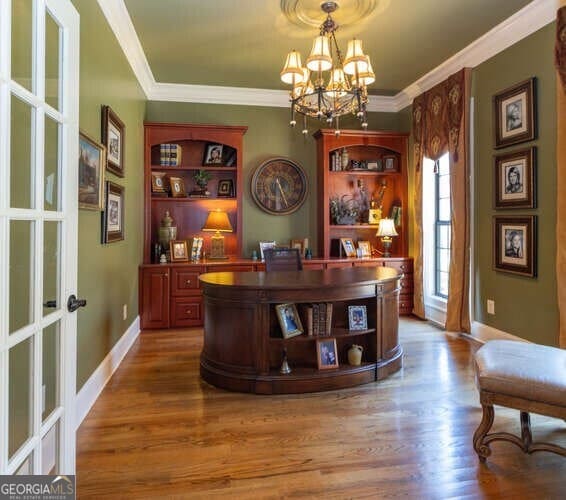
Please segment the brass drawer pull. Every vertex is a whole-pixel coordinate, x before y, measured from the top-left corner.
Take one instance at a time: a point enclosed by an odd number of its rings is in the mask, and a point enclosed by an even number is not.
[[[186,280],[186,284],[189,285],[191,284],[191,280]]]
[[[191,310],[186,310],[186,312],[185,312],[187,315],[191,315],[192,311],[191,313]]]

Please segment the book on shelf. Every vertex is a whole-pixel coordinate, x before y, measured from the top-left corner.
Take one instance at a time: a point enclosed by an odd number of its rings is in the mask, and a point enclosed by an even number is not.
[[[180,144],[160,144],[160,166],[178,166],[181,164],[182,154],[182,148]]]
[[[331,336],[331,328],[333,307],[333,303],[313,303],[311,304],[303,304],[301,307],[302,317],[304,321],[307,336]]]
[[[302,304],[300,308],[302,314],[303,324],[305,329],[305,333],[309,336],[313,336],[313,308],[311,304]]]

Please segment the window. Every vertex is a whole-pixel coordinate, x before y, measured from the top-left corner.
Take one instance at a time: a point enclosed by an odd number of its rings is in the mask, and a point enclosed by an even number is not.
[[[445,154],[436,163],[429,159],[425,159],[423,169],[423,247],[425,308],[427,317],[434,320],[443,321],[440,317],[445,311],[448,294],[451,233],[451,211],[449,155]]]

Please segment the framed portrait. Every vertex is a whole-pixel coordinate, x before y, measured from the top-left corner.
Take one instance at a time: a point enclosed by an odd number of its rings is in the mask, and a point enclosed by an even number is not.
[[[152,172],[152,193],[166,193],[167,191],[165,183],[165,179],[166,173],[160,172]]]
[[[81,131],[79,135],[79,172],[78,176],[79,192],[79,208],[98,211],[103,210],[104,194],[104,171],[106,164],[106,149],[104,145],[98,143]]]
[[[318,339],[316,345],[317,351],[317,355],[318,369],[320,370],[337,368],[339,367],[336,340],[334,337],[329,339]]]
[[[353,305],[348,307],[349,330],[355,331],[356,330],[365,330],[368,328],[367,323],[367,310],[365,305]]]
[[[535,180],[536,168],[536,147],[532,147],[527,149],[512,152],[494,157],[495,164],[494,169],[495,182],[494,183],[494,208],[536,208],[536,184]]]
[[[107,158],[106,169],[111,172],[120,177],[124,177],[125,163],[125,125],[113,111],[109,106],[102,106],[102,143],[106,146],[107,152]]]
[[[184,182],[182,178],[170,176],[169,179],[171,195],[174,197],[186,197]]]
[[[208,144],[205,149],[205,153],[203,161],[203,165],[222,165],[223,161],[223,144]]]
[[[274,241],[260,241],[259,244],[260,253],[260,257],[262,261],[265,260],[264,255],[264,250],[268,249],[269,248],[275,248],[276,246],[276,242]]]
[[[124,200],[124,194],[125,188],[110,181],[106,181],[105,186],[105,209],[102,215],[103,226],[102,235],[102,243],[108,243],[124,240],[124,213],[125,209]]]
[[[358,241],[358,243],[359,257],[364,258],[370,257],[371,255],[371,245],[369,241]]]
[[[186,240],[170,240],[170,258],[171,262],[180,262],[189,260],[188,248]]]
[[[537,220],[536,216],[495,216],[493,219],[493,261],[495,271],[501,271],[517,274],[529,277],[535,277],[537,260],[536,249],[536,224]]]
[[[393,155],[388,155],[390,156],[384,156],[383,159],[383,171],[390,172],[397,172],[398,170],[398,161],[397,157]]]
[[[300,239],[291,239],[290,242],[289,247],[298,249],[301,256],[304,256],[305,254],[306,249],[309,248],[309,239],[307,238],[304,238]]]
[[[493,106],[495,130],[495,148],[500,148],[515,144],[532,140],[536,138],[536,80],[534,77],[529,79],[504,90],[493,97]]]
[[[234,184],[232,179],[218,180],[218,184],[217,197],[234,197]]]
[[[356,257],[357,255],[355,247],[352,239],[348,238],[340,238],[340,241],[345,254],[348,257]]]
[[[291,303],[280,304],[275,307],[282,333],[284,339],[288,339],[302,334],[304,332],[297,309],[295,304]]]

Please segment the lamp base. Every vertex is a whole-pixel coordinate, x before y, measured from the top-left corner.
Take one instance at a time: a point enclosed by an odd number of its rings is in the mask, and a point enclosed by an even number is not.
[[[211,249],[208,258],[212,260],[226,260],[229,258],[224,255],[224,238],[221,234],[216,235],[216,234],[211,237]]]
[[[383,257],[387,258],[391,257],[390,248],[392,243],[392,239],[387,237],[382,237],[382,242],[384,250]]]

